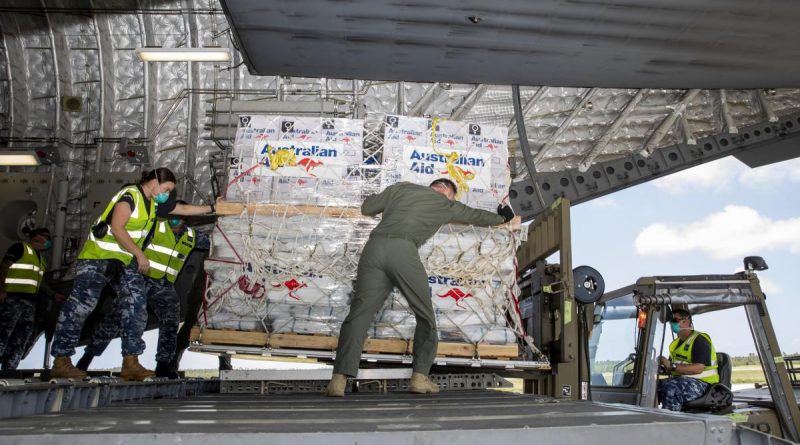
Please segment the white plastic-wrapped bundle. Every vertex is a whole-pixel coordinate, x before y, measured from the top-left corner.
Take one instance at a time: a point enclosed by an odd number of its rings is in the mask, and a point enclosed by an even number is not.
[[[355,278],[355,267],[364,242],[375,222],[356,221],[342,218],[330,218],[311,215],[286,216],[277,213],[268,215],[258,215],[220,218],[212,239],[212,257],[238,261],[246,256],[248,267],[264,277],[274,275],[277,279],[267,282],[275,284],[303,276],[307,277],[322,276],[335,276],[338,281],[348,281]]]
[[[267,314],[267,304],[262,292],[252,292],[252,287],[240,280],[242,276],[238,266],[227,263],[212,260],[206,262],[205,268],[209,278],[206,292],[208,327],[215,329],[228,329],[252,331],[266,331],[265,318]]]
[[[406,340],[412,340],[416,324],[416,322],[412,313],[407,308],[393,309],[391,304],[385,304],[383,309],[378,312],[368,333],[369,337],[386,339],[395,338]]]
[[[360,167],[363,162],[363,121],[351,119],[256,115],[244,115],[239,117],[239,124],[232,154],[230,181],[225,194],[226,200],[233,202],[279,203],[354,206],[360,205],[362,182],[360,175]]]
[[[329,335],[338,335],[339,328],[347,313],[347,307],[336,307],[294,304],[270,304],[267,320],[272,332],[281,333],[309,333]]]

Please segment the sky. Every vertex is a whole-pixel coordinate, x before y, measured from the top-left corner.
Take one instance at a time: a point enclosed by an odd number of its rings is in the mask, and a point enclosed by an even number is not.
[[[639,277],[658,275],[727,274],[741,271],[743,257],[751,255],[763,256],[770,268],[758,273],[779,343],[784,353],[800,353],[800,329],[796,325],[800,296],[795,289],[800,261],[800,158],[755,169],[751,169],[731,156],[574,206],[572,210],[573,266],[590,265],[603,275],[607,292],[634,283]],[[744,310],[739,308],[695,317],[696,328],[710,334],[717,350],[737,356],[755,352]],[[187,351],[181,365],[182,369],[208,369],[217,367],[217,357]],[[105,354],[94,361],[93,368],[101,369],[121,366],[118,338],[112,342]],[[140,359],[145,366],[155,367],[156,330],[145,333],[147,349]],[[41,339],[30,355],[21,363],[20,368],[36,368],[42,366],[43,344]],[[234,360],[234,367],[254,368],[280,366],[274,363]],[[312,365],[294,363],[283,366],[291,368],[308,367]],[[83,351],[80,347],[73,360],[78,359]]]
[[[632,284],[640,277],[659,275],[728,274],[743,270],[743,257],[753,255],[763,256],[770,268],[757,274],[767,297],[767,307],[783,353],[800,353],[800,330],[797,326],[797,292],[793,291],[800,263],[800,199],[796,196],[800,185],[800,158],[752,170],[731,156],[578,205],[572,208],[573,266],[585,264],[594,267],[602,274],[608,291]],[[708,333],[712,338],[716,349],[737,356],[756,352],[742,307],[695,317],[695,328]]]

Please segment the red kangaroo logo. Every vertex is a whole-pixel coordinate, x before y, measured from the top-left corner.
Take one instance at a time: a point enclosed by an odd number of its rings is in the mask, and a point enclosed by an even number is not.
[[[450,145],[451,149],[452,148],[454,144],[455,146],[455,141],[451,139],[448,139],[445,143],[449,145]]]
[[[487,146],[490,150],[494,150],[497,146],[491,143],[490,142]]]
[[[348,143],[349,143],[352,139],[348,137],[344,137],[342,140],[343,142]]]
[[[409,142],[412,142],[416,140],[416,137],[412,135],[408,135],[404,138]]]
[[[239,289],[244,293],[250,296],[254,299],[259,299],[264,297],[265,290],[261,283],[257,282],[251,286],[250,280],[247,276],[243,275],[239,277],[238,282]]]
[[[456,169],[467,179],[473,179],[474,177],[474,172],[473,172],[469,170],[465,170],[459,167],[455,166],[452,166]],[[441,174],[447,174],[451,173],[447,170],[443,171],[440,171]]]
[[[298,165],[303,166],[306,172],[310,173],[317,167],[323,165],[323,161],[317,161],[311,158],[304,158],[298,161]]]
[[[297,279],[291,278],[293,279],[288,280],[283,283],[275,285],[273,284],[274,287],[278,288],[282,286],[286,287],[289,291],[288,296],[296,300],[300,300],[300,298],[293,294],[295,293],[293,292],[301,288],[307,287],[307,283],[303,283],[296,280]]]
[[[304,133],[297,136],[298,139],[303,140],[310,139],[310,136],[307,134]]]
[[[451,288],[448,292],[436,296],[443,298],[454,298],[457,307],[464,308],[461,304],[461,300],[463,300],[467,298],[472,297],[472,294],[463,292],[460,288]]]

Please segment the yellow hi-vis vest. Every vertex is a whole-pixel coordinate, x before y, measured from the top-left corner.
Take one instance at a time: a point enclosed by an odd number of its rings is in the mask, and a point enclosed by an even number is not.
[[[166,276],[169,282],[174,283],[188,256],[194,248],[196,243],[194,230],[187,227],[179,239],[176,239],[175,235],[165,219],[159,219],[151,242],[144,251],[150,262],[150,267],[145,276],[155,279],[160,279]]]
[[[5,291],[11,293],[37,294],[46,269],[46,260],[34,250],[30,244],[22,241],[23,249],[23,254],[21,258],[10,266],[5,279]]]
[[[694,375],[687,375],[685,376],[695,378],[710,384],[719,383],[719,378],[717,360],[715,349],[710,337],[706,334],[698,331],[693,331],[691,335],[679,347],[680,338],[676,338],[669,346],[670,356],[672,363],[681,364],[692,363],[691,359],[694,342],[699,336],[703,336],[709,343],[711,350],[711,366],[705,366],[702,373]],[[672,372],[674,377],[680,376],[676,372]]]
[[[145,239],[155,222],[156,216],[154,200],[150,200],[149,208],[145,208],[145,197],[136,185],[130,185],[122,188],[110,201],[106,208],[96,221],[95,225],[105,222],[115,205],[126,193],[132,195],[134,202],[134,208],[129,219],[124,228],[137,246],[142,247]],[[102,238],[97,239],[90,228],[88,237],[78,257],[80,259],[116,259],[122,261],[126,266],[134,259],[132,254],[120,246],[112,233],[109,225],[107,232]]]

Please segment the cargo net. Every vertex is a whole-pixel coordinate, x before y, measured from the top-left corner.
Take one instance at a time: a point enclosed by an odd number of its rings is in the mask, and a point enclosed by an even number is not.
[[[203,323],[209,328],[336,336],[347,313],[355,282],[358,258],[377,219],[325,211],[360,205],[364,197],[400,180],[426,185],[438,177],[448,177],[461,186],[460,201],[492,211],[505,197],[510,182],[504,131],[445,121],[388,116],[380,122],[263,116],[250,116],[246,122],[240,121],[225,200],[251,204],[251,211],[220,218],[213,234],[212,256],[206,262],[208,277]],[[523,343],[536,350],[523,331],[517,301],[515,253],[520,243],[519,235],[505,227],[484,228],[453,224],[443,228],[418,250],[428,273],[440,340],[450,342],[502,344]],[[371,338],[412,340],[416,321],[404,297],[395,289],[377,314],[368,334]]]

